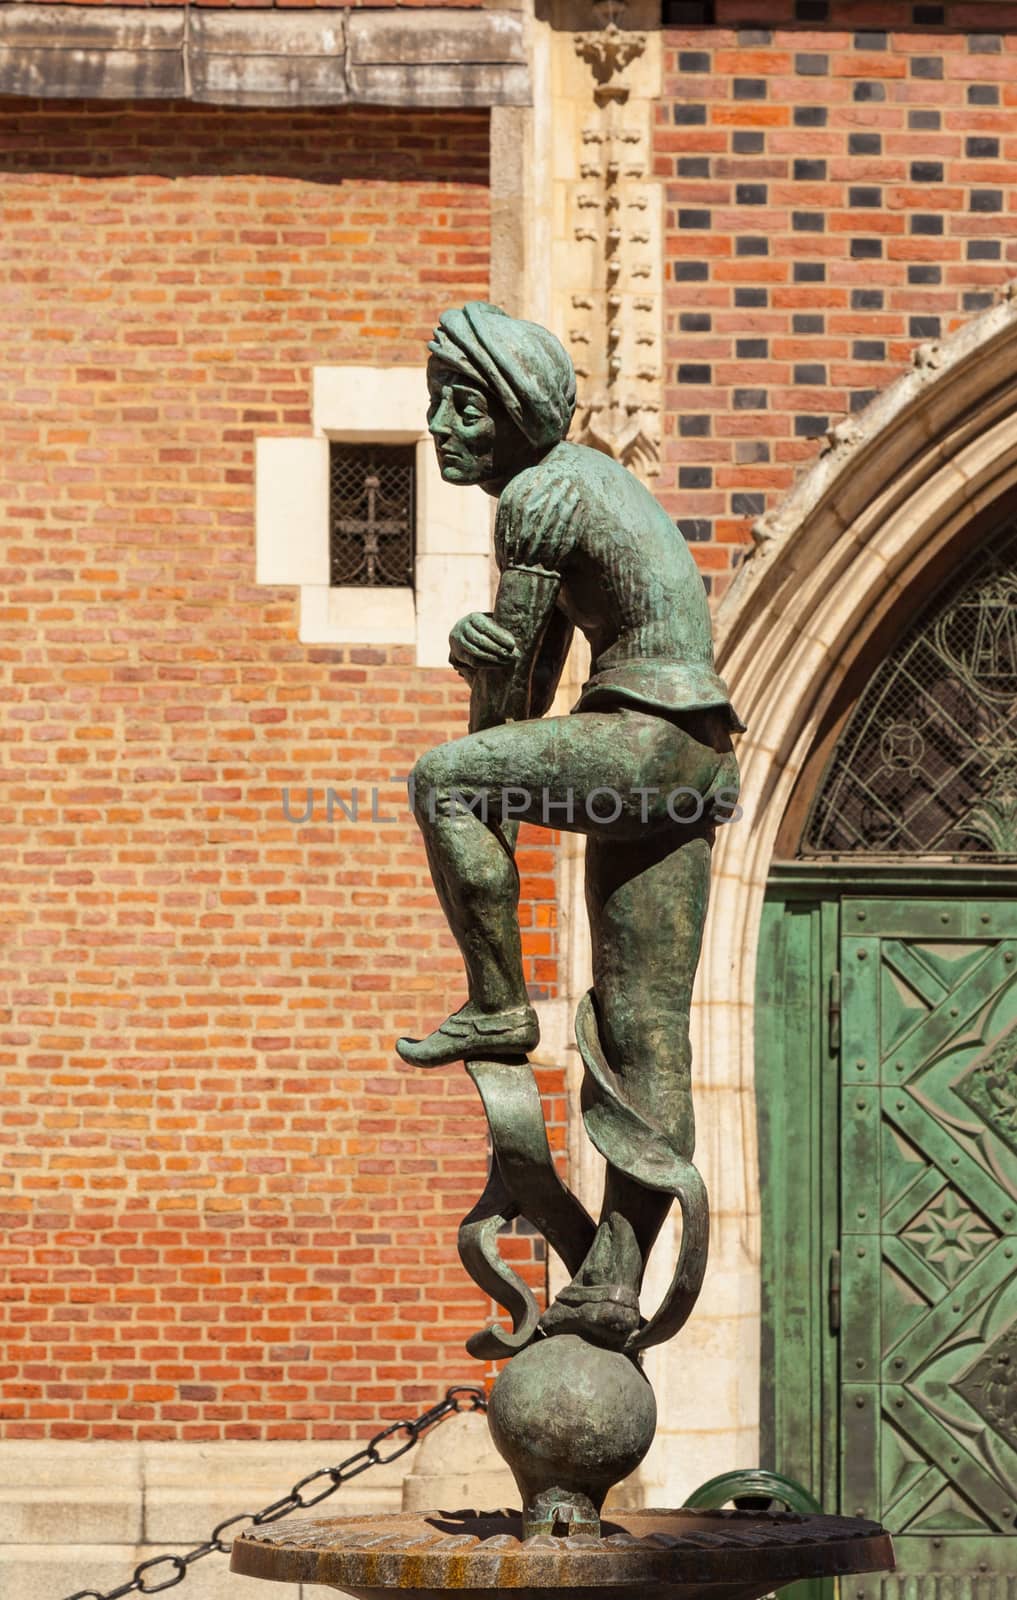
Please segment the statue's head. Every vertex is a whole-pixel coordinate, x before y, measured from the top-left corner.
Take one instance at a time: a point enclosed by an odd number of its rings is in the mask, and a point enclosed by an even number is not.
[[[537,461],[566,436],[575,407],[575,372],[567,352],[550,331],[482,302],[469,302],[462,308],[444,312],[431,342],[427,373],[430,398],[428,421],[443,478],[454,484],[479,484],[495,494],[517,473]]]

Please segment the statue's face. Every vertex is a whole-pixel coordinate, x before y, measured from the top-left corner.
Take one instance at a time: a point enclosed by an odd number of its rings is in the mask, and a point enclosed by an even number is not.
[[[428,427],[434,441],[441,474],[447,482],[464,485],[481,483],[493,479],[496,471],[495,452],[497,429],[490,399],[483,390],[472,386],[462,374],[433,359],[428,364],[427,377],[430,400],[427,415]]]
[[[463,374],[432,357],[428,364],[427,377],[430,400],[427,417],[443,480],[460,485],[480,484],[495,494],[519,471],[539,457],[496,399],[471,383]]]

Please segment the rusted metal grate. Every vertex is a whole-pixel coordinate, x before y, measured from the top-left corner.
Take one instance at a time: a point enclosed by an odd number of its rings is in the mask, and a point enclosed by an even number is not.
[[[871,680],[839,738],[806,825],[803,853],[852,853],[1017,858],[1017,526],[1011,523],[993,538],[934,599]]]
[[[392,587],[413,585],[415,546],[415,447],[411,445],[366,445],[332,442],[330,449],[330,584],[334,586]]]

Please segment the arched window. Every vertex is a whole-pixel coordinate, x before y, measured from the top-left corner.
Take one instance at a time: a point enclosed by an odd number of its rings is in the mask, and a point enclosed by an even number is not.
[[[803,834],[802,854],[960,857],[1001,860],[1017,860],[1017,521],[1010,520],[941,588],[872,677],[841,732],[819,783]]]

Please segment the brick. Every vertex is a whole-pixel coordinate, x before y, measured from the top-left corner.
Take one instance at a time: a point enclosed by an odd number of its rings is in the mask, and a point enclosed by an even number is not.
[[[381,1413],[415,1412],[464,1372],[462,1339],[488,1316],[488,1302],[453,1268],[455,1224],[486,1178],[482,1113],[459,1081],[429,1082],[394,1065],[392,1039],[459,1004],[462,980],[406,810],[388,827],[286,823],[280,790],[301,793],[311,773],[352,774],[366,787],[465,726],[465,688],[451,674],[417,671],[408,647],[316,649],[298,643],[295,591],[253,588],[253,445],[255,433],[309,429],[309,369],[316,363],[417,363],[441,307],[490,294],[487,113],[304,109],[298,115],[150,102],[114,104],[12,101],[2,108],[4,222],[23,231],[0,267],[5,351],[28,350],[8,388],[31,407],[34,436],[2,483],[11,711],[38,751],[23,829],[7,830],[18,905],[5,920],[5,967],[18,969],[13,1024],[0,1038],[0,1075],[20,1094],[10,1051],[26,1064],[24,1104],[0,1106],[0,1137],[23,1152],[3,1208],[30,1241],[5,1278],[19,1341],[16,1410],[0,1426],[21,1437],[97,1440],[345,1437],[376,1427]],[[532,899],[525,908],[527,980],[550,995],[557,985],[557,932],[548,895],[556,846],[519,844]],[[531,1238],[514,1239],[526,1277],[543,1294],[547,1269]],[[563,1133],[562,1075],[547,1074],[549,1113]],[[427,1205],[406,1208],[405,1194],[425,1175]]]
[[[731,495],[764,493],[768,508],[815,454],[825,430],[894,380],[929,327],[952,331],[1015,271],[1017,247],[1005,248],[1002,221],[1017,209],[1017,89],[1012,81],[1013,42],[1001,22],[994,26],[985,9],[956,12],[899,4],[896,11],[831,0],[822,17],[790,16],[788,5],[745,13],[728,0],[712,26],[689,25],[680,38],[682,51],[714,50],[714,67],[744,81],[736,99],[730,80],[717,79],[704,132],[729,142],[710,148],[711,172],[681,203],[711,207],[711,231],[687,236],[680,252],[703,263],[700,290],[711,294],[709,331],[696,335],[712,368],[712,384],[685,389],[692,415],[712,420],[708,457],[682,458],[692,467],[709,460],[714,478],[710,489],[688,490],[680,509],[711,530],[697,545],[697,559],[720,593],[746,540],[743,522],[731,514]],[[689,283],[675,281],[678,247],[668,242],[673,254],[665,307],[666,326],[677,334]],[[752,454],[757,446],[769,452],[766,469],[782,476],[771,484],[752,481],[763,459]],[[672,477],[660,482],[661,496],[676,514],[677,457]],[[702,146],[674,152],[690,160]],[[719,194],[727,183],[735,203]],[[716,506],[718,488],[729,498]]]

